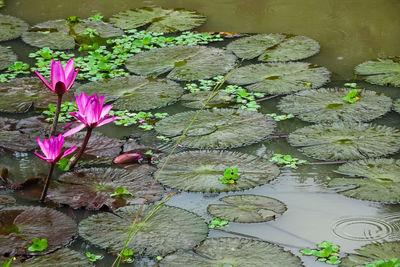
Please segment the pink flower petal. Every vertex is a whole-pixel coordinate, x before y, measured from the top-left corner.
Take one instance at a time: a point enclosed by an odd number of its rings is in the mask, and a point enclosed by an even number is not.
[[[72,86],[77,76],[80,69],[81,68],[78,68],[69,82],[68,87],[69,90]]]
[[[65,157],[74,152],[77,148],[77,146],[74,146],[70,148],[63,152],[63,154],[60,159],[64,158]]]
[[[101,112],[100,118],[102,118],[109,113],[109,112],[112,108],[114,106],[110,105],[108,105],[104,107],[103,108]]]
[[[100,127],[101,126],[109,123],[114,121],[118,119],[119,119],[121,118],[113,117],[111,118],[105,119],[99,122],[96,126],[96,127]]]
[[[70,84],[72,79],[74,75],[74,58],[71,58],[66,65],[65,70],[65,76],[67,87]]]
[[[42,159],[46,161],[50,162],[52,161],[47,158],[35,152],[33,152],[35,155]]]
[[[54,92],[53,88],[52,87],[40,73],[36,71],[34,71],[35,73],[42,81],[48,88]]]
[[[67,137],[76,133],[85,128],[87,126],[84,124],[80,124],[80,125],[74,128],[73,128],[62,135],[65,135],[63,136]]]

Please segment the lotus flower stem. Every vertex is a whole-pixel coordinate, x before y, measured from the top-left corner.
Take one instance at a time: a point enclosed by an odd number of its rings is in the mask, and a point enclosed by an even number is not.
[[[57,104],[56,111],[53,122],[50,133],[49,137],[50,136],[54,136],[56,135],[56,131],[58,120],[59,115],[60,113],[62,98],[63,95],[61,94],[59,94]]]
[[[93,128],[89,127],[88,126],[86,135],[82,145],[80,149],[72,163],[71,163],[69,168],[70,170],[74,168],[74,167],[77,163],[84,152],[85,149],[87,145],[91,135]]]
[[[52,162],[51,165],[48,175],[45,182],[45,185],[42,192],[39,202],[43,203],[45,198],[46,198],[47,193],[50,182],[55,165],[55,162]]]

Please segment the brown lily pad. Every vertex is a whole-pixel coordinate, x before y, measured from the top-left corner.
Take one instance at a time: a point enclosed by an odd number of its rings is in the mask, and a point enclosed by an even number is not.
[[[87,257],[83,254],[68,248],[64,248],[56,251],[56,252],[43,256],[39,257],[35,257],[27,260],[20,264],[15,264],[16,266],[27,267],[38,267],[36,266],[45,267],[65,266],[72,267],[78,267],[93,266],[89,261]],[[11,265],[14,266],[14,263]]]

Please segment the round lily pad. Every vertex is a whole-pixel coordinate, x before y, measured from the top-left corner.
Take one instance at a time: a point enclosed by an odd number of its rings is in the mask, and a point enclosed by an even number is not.
[[[114,209],[127,205],[136,204],[141,204],[144,200],[146,194],[148,194],[146,200],[150,203],[161,199],[164,192],[163,187],[159,184],[155,184],[150,192],[146,193],[154,181],[154,178],[139,172],[113,168],[91,168],[87,169],[80,169],[76,171],[63,174],[58,180],[59,182],[52,183],[49,189],[50,199],[55,202],[68,205],[75,209],[85,207],[88,209],[98,210],[104,206]],[[111,197],[111,194],[115,193],[118,187],[124,187],[129,193],[123,195]]]
[[[365,80],[370,83],[375,84],[386,86],[393,86],[400,87],[400,56],[395,57],[391,57],[382,59],[379,58],[375,60],[367,61],[356,66],[355,70],[356,74],[362,75],[366,76]]]
[[[400,113],[400,99],[397,99],[397,101],[395,101],[394,106],[394,110],[399,113]]]
[[[8,68],[8,66],[13,64],[17,59],[17,55],[13,52],[11,48],[3,46],[0,46],[0,70],[3,70]]]
[[[257,112],[231,109],[211,109],[201,111],[181,142],[182,146],[200,148],[219,148],[238,147],[257,142],[264,139],[273,132],[276,124],[271,118]],[[155,130],[164,136],[171,137],[173,141],[177,141],[188,125],[196,115],[196,111],[179,113],[163,119],[155,124]]]
[[[58,250],[53,253],[44,256],[36,257],[27,260],[20,264],[15,264],[13,261],[12,266],[31,267],[38,267],[36,266],[44,267],[67,266],[81,267],[86,266],[93,266],[89,261],[86,255],[68,248],[64,248]]]
[[[129,71],[139,75],[152,76],[157,76],[163,73],[169,72],[167,78],[175,80],[184,81],[207,79],[219,75],[223,75],[233,69],[235,65],[236,57],[230,52],[221,49],[201,46],[177,46],[171,47],[159,48],[139,53],[127,59],[126,67]]]
[[[37,146],[37,144],[34,138],[27,134],[22,133],[19,131],[1,131],[0,129],[0,149],[3,149],[7,151],[16,152],[26,152],[34,150]]]
[[[182,105],[191,108],[200,108],[204,106],[206,104],[206,108],[221,108],[226,107],[235,103],[235,97],[226,93],[222,92],[218,92],[218,94],[210,100],[207,104],[206,103],[207,99],[210,97],[211,92],[209,91],[198,91],[200,92],[195,92],[186,94],[181,97],[182,103]]]
[[[160,267],[187,266],[207,267],[216,266],[229,266],[252,267],[279,266],[283,266],[287,267],[292,266],[303,266],[300,258],[285,250],[281,247],[272,243],[249,239],[239,238],[221,237],[223,238],[211,238],[207,239],[199,246],[194,249],[195,253],[187,252],[179,252],[166,256],[160,263]]]
[[[275,62],[279,61],[282,62],[299,60],[307,58],[312,56],[319,52],[320,47],[318,42],[308,37],[303,36],[276,34],[260,34],[247,37],[241,38],[230,43],[227,47],[227,49],[235,53],[238,57],[246,59],[251,59],[259,56],[257,60],[268,62]]]
[[[75,235],[76,231],[76,223],[70,218],[62,213],[52,209],[40,207],[26,206],[17,206],[15,207],[4,208],[0,210],[0,255],[40,255],[47,254],[69,243]],[[48,246],[45,250],[40,252],[27,250],[32,244],[34,238],[47,239]]]
[[[289,135],[289,143],[294,146],[303,147],[299,150],[311,157],[324,160],[336,160],[363,159],[371,157],[378,157],[397,152],[400,148],[400,130],[386,126],[363,123],[341,122],[337,122],[330,125],[326,124],[320,124],[308,126],[297,130]]]
[[[342,174],[361,177],[362,178],[336,178],[330,181],[329,187],[344,187],[345,189],[339,193],[349,197],[365,200],[381,202],[400,202],[400,179],[399,175],[400,171],[400,160],[390,159],[370,159],[347,163],[339,167],[338,172]]]
[[[330,80],[330,72],[325,68],[303,62],[290,62],[288,63],[272,63],[268,64],[264,63],[248,65],[240,68],[229,77],[227,81],[232,84],[243,85],[247,85],[246,88],[251,91],[273,94],[288,94],[296,91],[319,88]]]
[[[4,15],[0,14],[0,41],[4,41],[14,39],[20,37],[23,32],[27,31],[29,26],[27,23],[20,19],[12,16]]]
[[[114,109],[136,111],[153,109],[167,105],[177,100],[183,94],[183,88],[177,83],[170,80],[164,79],[135,76],[130,76],[128,77],[123,77],[106,80],[91,82],[83,85],[79,87],[78,92],[84,91],[87,95],[97,93],[100,95],[106,95],[107,102],[117,100],[113,104]]]
[[[231,222],[246,223],[253,223],[264,222],[272,220],[284,213],[287,209],[285,204],[277,199],[256,195],[235,195],[221,198],[220,200],[226,204],[212,204],[208,206],[207,210],[213,217],[217,217]]]
[[[47,109],[49,104],[53,104],[57,103],[57,94],[48,89],[39,78],[29,77],[31,78],[20,78],[14,79],[10,82],[6,83],[0,83],[0,112],[19,113],[23,113],[28,111],[33,105],[36,110]],[[73,91],[69,90],[63,97],[63,101],[74,101]]]
[[[96,20],[83,20],[83,21],[74,25],[73,30],[75,34],[75,40],[79,43],[83,43],[88,44],[96,42],[100,44],[106,44],[104,40],[120,37],[125,34],[121,29],[116,27],[111,24],[102,21]],[[91,37],[86,33],[87,29],[91,29],[95,31],[95,36]]]
[[[366,266],[367,264],[371,264],[375,263],[380,260],[388,261],[394,258],[399,258],[400,252],[400,241],[391,241],[393,242],[373,243],[365,245],[358,249],[356,249],[357,254],[350,254],[346,257],[341,259],[342,261],[341,266],[347,267],[351,267]]]
[[[280,100],[278,107],[283,113],[291,113],[303,120],[311,122],[324,122],[347,121],[359,121],[363,122],[370,121],[385,114],[391,109],[392,101],[389,97],[374,91],[366,90],[358,90],[357,95],[360,99],[354,103],[350,103],[342,99],[349,93],[350,89],[346,88],[321,88],[323,89],[301,91],[294,94],[286,96]]]
[[[266,160],[250,155],[237,152],[212,150],[201,150],[199,151],[188,151],[172,155],[168,163],[164,168],[159,177],[159,181],[163,184],[169,187],[185,191],[204,192],[223,192],[243,190],[265,184],[274,179],[279,175],[279,168]],[[224,184],[220,179],[224,174],[225,168],[237,168],[240,175],[238,179],[233,184]],[[162,166],[163,162],[158,165]],[[159,175],[156,172],[155,176]]]
[[[149,215],[156,206],[154,205],[145,205],[137,222],[136,227],[140,227],[136,235],[128,245],[126,249],[134,251],[135,255],[141,254],[153,256],[160,255],[165,255],[180,249],[190,249],[197,245],[207,237],[208,229],[204,220],[199,216],[188,211],[175,207],[163,205],[144,223],[145,218]],[[133,205],[120,208],[113,213],[103,213],[92,216],[80,222],[79,227],[79,234],[88,241],[104,249],[109,249],[112,253],[119,252],[122,248],[132,223],[137,215],[140,205]]]
[[[181,9],[164,9],[160,7],[144,7],[123,11],[111,17],[110,22],[123,29],[132,29],[150,24],[147,29],[147,31],[154,32],[160,32],[162,33],[180,31],[185,31],[199,26],[205,22],[206,18],[198,12]]]

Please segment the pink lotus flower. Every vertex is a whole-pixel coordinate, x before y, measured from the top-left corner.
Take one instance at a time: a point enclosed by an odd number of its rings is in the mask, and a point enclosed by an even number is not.
[[[45,156],[43,156],[35,152],[34,153],[34,154],[42,159],[47,161],[51,163],[55,163],[57,162],[61,159],[74,152],[77,148],[78,147],[74,146],[70,148],[63,152],[62,153],[62,149],[64,144],[64,137],[61,133],[58,137],[52,136],[51,136],[49,140],[45,139],[44,139],[43,143],[42,141],[38,136],[37,139],[38,143],[42,151]]]
[[[74,68],[74,60],[72,57],[68,62],[64,70],[61,62],[57,62],[53,59],[51,66],[51,86],[39,72],[35,71],[38,76],[49,89],[59,95],[62,95],[68,91],[72,86],[77,76],[79,69],[75,71]]]
[[[66,132],[63,136],[69,136],[85,128],[93,129],[114,121],[121,118],[108,114],[111,109],[112,109],[112,105],[108,105],[103,108],[104,100],[104,94],[99,98],[97,93],[88,97],[83,91],[80,96],[76,94],[76,100],[78,107],[78,112],[73,112],[69,115],[76,117],[82,124]]]

